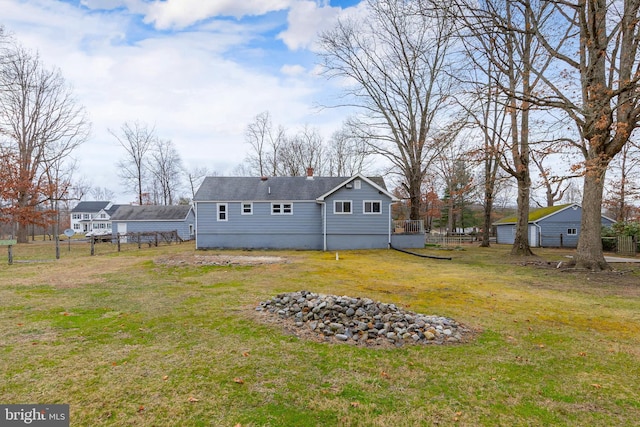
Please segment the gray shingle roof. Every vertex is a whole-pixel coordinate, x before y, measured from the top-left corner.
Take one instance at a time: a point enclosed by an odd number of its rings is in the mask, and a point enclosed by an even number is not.
[[[127,205],[121,205],[111,217],[111,221],[129,221],[152,220],[184,220],[187,216],[191,207],[188,205],[174,205],[170,206],[150,205],[135,206]]]
[[[112,202],[106,201],[81,201],[73,208],[72,212],[78,212],[89,213],[98,212],[107,206]]]
[[[310,179],[304,177],[270,177],[266,179],[257,177],[206,177],[194,197],[194,201],[237,201],[300,200],[313,201],[352,178],[353,177],[314,177]],[[369,179],[386,191],[384,181],[380,176]]]

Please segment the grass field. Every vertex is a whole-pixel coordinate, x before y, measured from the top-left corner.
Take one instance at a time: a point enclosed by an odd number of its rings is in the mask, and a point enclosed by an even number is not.
[[[194,252],[192,244],[114,251],[109,244],[96,245],[96,256],[90,256],[87,242],[61,246],[61,259],[56,261],[49,242],[14,246],[15,264],[7,266],[5,247],[0,247],[0,403],[69,403],[72,426],[452,426],[640,426],[640,267],[622,264],[612,273],[592,273],[554,268],[571,251],[538,249],[539,261],[526,263],[508,256],[509,247],[475,248],[446,252],[452,261],[426,259],[386,250],[340,252],[338,261],[334,252],[223,252],[234,255],[274,255],[286,258],[286,263],[249,266],[159,262],[163,260],[220,254],[216,251]],[[412,311],[451,317],[479,331],[475,340],[467,344],[379,349],[305,341],[284,331],[277,322],[267,325],[254,320],[253,307],[278,293],[305,289],[314,292],[370,298],[395,304]],[[424,253],[443,255],[432,249]]]

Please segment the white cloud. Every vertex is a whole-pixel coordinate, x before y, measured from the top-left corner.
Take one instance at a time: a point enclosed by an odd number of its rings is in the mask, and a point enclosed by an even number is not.
[[[300,65],[283,65],[281,69],[281,72],[285,75],[294,77],[297,76],[303,75],[307,72],[306,68]]]
[[[315,1],[299,1],[291,5],[287,18],[289,27],[277,36],[286,44],[289,49],[294,50],[310,47],[320,31],[328,29],[334,25],[342,9],[334,7],[318,5]]]
[[[119,193],[119,202],[129,202],[132,198],[120,187],[115,164],[124,153],[107,129],[117,131],[124,122],[138,120],[155,126],[159,137],[172,140],[186,164],[206,166],[221,173],[229,173],[245,158],[244,130],[258,113],[269,110],[275,123],[293,131],[303,124],[315,125],[328,137],[342,122],[342,112],[315,109],[317,98],[328,95],[326,82],[293,57],[281,57],[284,63],[267,64],[259,61],[273,60],[264,45],[247,51],[252,41],[265,39],[274,26],[272,21],[247,23],[230,20],[211,20],[188,31],[176,33],[154,31],[136,23],[137,17],[128,13],[144,5],[138,1],[83,0],[84,7],[75,7],[67,3],[48,0],[3,0],[3,22],[20,43],[39,52],[45,66],[59,66],[64,77],[73,87],[79,102],[85,107],[93,124],[92,136],[75,154],[79,167],[78,174],[89,178],[94,185],[108,188]],[[293,36],[296,30],[314,11],[309,2],[299,2],[288,16],[293,27],[288,39],[294,46],[304,46],[310,34]],[[216,3],[218,10],[201,10],[198,16],[214,13],[240,13],[241,9],[258,13],[261,2],[234,2],[205,2],[210,6]],[[330,8],[314,8],[324,22],[335,12]],[[172,15],[167,8],[162,22],[181,22],[178,13]],[[288,1],[271,1],[264,8],[280,7]],[[197,3],[184,0],[187,11]],[[248,52],[252,57],[241,56]]]
[[[145,22],[154,24],[157,29],[185,28],[195,23],[212,17],[227,16],[238,18],[246,16],[259,16],[269,12],[283,10],[289,7],[293,0],[167,0],[161,2],[157,1],[150,4],[145,18]]]

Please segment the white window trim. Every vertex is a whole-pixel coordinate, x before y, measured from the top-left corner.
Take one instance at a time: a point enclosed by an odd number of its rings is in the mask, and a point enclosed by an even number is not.
[[[293,215],[293,203],[291,202],[272,202],[271,205],[271,215]],[[289,205],[289,208],[290,212],[284,212],[285,208],[285,205]],[[274,212],[274,210],[275,206],[279,206],[279,212]]]
[[[351,215],[353,212],[353,204],[352,200],[335,200],[334,203],[334,214],[337,215]],[[349,203],[350,208],[350,212],[344,212],[344,203]],[[338,203],[342,203],[342,212],[337,212],[336,206],[337,208]]]
[[[368,215],[381,215],[382,213],[382,201],[380,200],[364,200],[363,203],[363,214]],[[367,203],[371,203],[373,209],[373,204],[376,203],[378,204],[380,208],[378,212],[374,212],[373,210],[369,212],[366,211],[366,205]]]
[[[361,180],[357,179],[355,180],[354,181],[354,188],[357,190],[361,189]]]
[[[568,228],[567,231],[567,235],[572,236],[577,236],[577,228]]]
[[[241,215],[253,215],[253,202],[242,202],[241,205]],[[250,212],[245,212],[245,205],[249,205]]]
[[[216,217],[217,221],[222,222],[227,222],[228,220],[229,213],[228,208],[228,203],[217,203],[216,206]],[[221,211],[220,208],[223,207],[224,205],[224,211],[225,217],[224,219],[220,219],[220,215]]]

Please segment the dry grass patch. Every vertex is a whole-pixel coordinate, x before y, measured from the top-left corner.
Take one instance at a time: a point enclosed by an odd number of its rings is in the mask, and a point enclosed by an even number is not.
[[[84,246],[53,263],[0,265],[0,393],[6,403],[70,403],[72,425],[112,426],[197,425],[289,426],[308,425],[398,426],[431,425],[587,425],[591,426],[634,425],[640,417],[640,352],[640,319],[639,270],[626,265],[624,275],[594,275],[522,263],[508,256],[508,248],[469,248],[451,253],[453,261],[428,260],[387,250],[340,252],[337,262],[334,253],[274,251],[205,253],[185,244],[115,253],[102,252],[91,258]],[[281,324],[266,325],[252,320],[245,310],[277,294],[302,289],[318,293],[371,298],[421,313],[445,316],[483,330],[474,342],[462,345],[373,349],[311,342],[283,332]],[[193,259],[211,255],[283,258],[286,262],[252,265],[157,262],[163,259]],[[554,263],[568,254],[565,250],[540,250],[539,257]],[[37,245],[16,249],[39,259]]]

